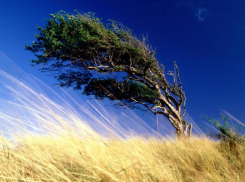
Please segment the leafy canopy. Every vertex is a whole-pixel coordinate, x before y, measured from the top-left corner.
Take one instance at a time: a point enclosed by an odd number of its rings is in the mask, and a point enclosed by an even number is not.
[[[35,35],[36,39],[31,46],[27,45],[26,49],[34,53],[37,58],[30,61],[35,65],[43,64],[41,70],[45,72],[51,72],[58,80],[60,86],[71,87],[79,90],[84,88],[84,94],[93,95],[97,98],[102,99],[106,97],[112,100],[118,99],[128,106],[137,108],[136,104],[141,104],[148,109],[152,108],[148,105],[165,107],[165,103],[174,104],[178,109],[184,101],[184,93],[181,89],[181,83],[172,86],[166,81],[164,73],[164,67],[158,65],[158,60],[154,57],[155,52],[149,45],[144,37],[141,40],[132,35],[132,31],[121,24],[111,20],[106,26],[100,20],[91,13],[72,15],[62,11],[55,14],[51,14],[44,28],[38,27],[39,34]],[[119,79],[112,76],[102,76],[106,74],[111,75],[116,72],[123,73],[123,77]],[[179,97],[179,101],[174,98],[175,96]],[[166,109],[165,116],[169,116]],[[160,95],[167,97],[167,100]],[[173,109],[169,105],[169,110]]]

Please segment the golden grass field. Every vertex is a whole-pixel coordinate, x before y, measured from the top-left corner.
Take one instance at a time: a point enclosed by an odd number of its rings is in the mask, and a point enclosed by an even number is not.
[[[31,134],[24,136],[18,136],[14,139],[22,146],[15,147],[6,139],[2,138],[1,140],[4,145],[0,153],[0,181],[41,181],[68,182],[85,181],[104,182],[108,181],[155,182],[193,182],[225,182],[223,181],[232,182],[245,181],[245,146],[238,146],[235,150],[231,150],[225,145],[206,138],[193,138],[181,141],[147,138],[134,137],[126,139],[104,139],[95,134],[85,139],[68,132],[63,131],[62,135],[44,136]]]

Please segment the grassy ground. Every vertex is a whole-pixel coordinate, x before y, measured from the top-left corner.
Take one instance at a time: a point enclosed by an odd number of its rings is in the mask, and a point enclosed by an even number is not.
[[[141,181],[164,181],[179,182],[183,181],[204,182],[220,182],[228,182],[245,181],[245,147],[239,146],[233,150],[224,144],[219,143],[205,138],[193,138],[189,140],[179,141],[159,140],[152,138],[143,138],[135,137],[126,140],[116,139],[106,140],[95,136],[82,139],[73,134],[64,133],[61,135],[46,136],[34,135],[19,136],[15,140],[22,145],[11,149],[9,141],[3,138],[1,139],[5,146],[0,152],[0,181],[52,181],[59,182],[63,181],[67,182],[76,181],[130,181],[134,182]]]

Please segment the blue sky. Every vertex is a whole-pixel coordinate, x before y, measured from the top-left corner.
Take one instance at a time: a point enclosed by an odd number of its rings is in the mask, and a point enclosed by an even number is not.
[[[224,1],[218,0],[214,1],[208,0],[168,0],[164,1],[158,0],[122,0],[115,1],[109,0],[85,0],[81,1],[75,0],[44,0],[40,1],[34,0],[24,0],[20,1],[12,0],[0,0],[0,50],[22,68],[26,73],[30,73],[42,80],[49,85],[55,84],[55,80],[43,73],[39,72],[37,68],[31,67],[28,60],[34,58],[33,54],[25,50],[25,45],[30,44],[35,40],[34,33],[38,33],[36,28],[36,24],[43,26],[47,17],[51,14],[63,10],[67,12],[72,12],[76,9],[80,12],[84,12],[93,11],[104,23],[108,19],[113,19],[121,22],[132,30],[134,35],[139,36],[142,34],[147,34],[151,45],[156,49],[156,56],[159,62],[166,66],[166,70],[173,70],[173,61],[176,61],[180,69],[180,74],[187,100],[186,106],[188,114],[198,123],[202,123],[202,115],[207,115],[212,117],[219,118],[220,114],[220,109],[225,109],[238,119],[245,122],[245,117],[244,113],[245,109],[245,42],[245,1],[241,0],[228,0]],[[6,69],[15,72],[12,68],[7,65],[1,65]]]

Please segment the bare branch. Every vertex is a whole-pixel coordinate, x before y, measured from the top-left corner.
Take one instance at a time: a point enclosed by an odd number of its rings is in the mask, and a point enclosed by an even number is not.
[[[179,70],[179,69],[175,61],[174,60],[174,64],[177,72],[178,82],[179,82],[178,87],[180,87],[181,89],[182,84],[180,79]]]
[[[175,87],[176,80],[175,79],[175,74],[173,73],[174,72],[169,70],[167,74],[172,76],[173,78],[173,82]]]

